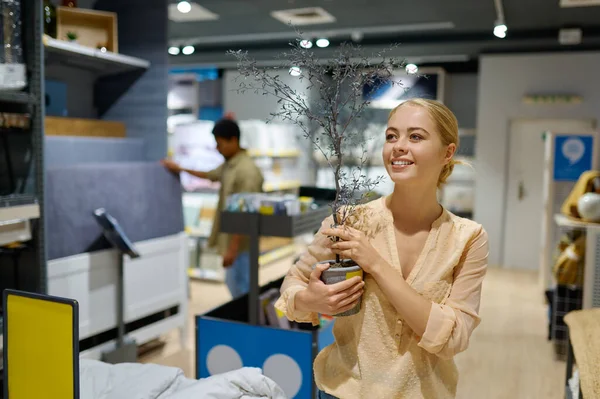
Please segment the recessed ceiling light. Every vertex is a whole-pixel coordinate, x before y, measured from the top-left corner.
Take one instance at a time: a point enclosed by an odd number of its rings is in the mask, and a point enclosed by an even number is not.
[[[185,55],[189,55],[193,54],[195,50],[194,46],[188,45],[183,48],[182,53]]]
[[[176,54],[177,56],[180,52],[180,48],[175,46],[173,46],[168,49],[168,53],[175,56]]]
[[[189,13],[191,10],[191,4],[187,1],[180,1],[177,6],[177,9],[182,13]]]
[[[328,39],[324,38],[321,38],[316,41],[317,46],[321,48],[323,48],[328,47],[330,43]]]
[[[406,65],[405,69],[408,74],[416,74],[418,71],[418,67],[416,64],[410,63]]]
[[[305,40],[307,39],[300,41],[300,46],[303,48],[308,49],[312,48],[313,44],[311,40]]]
[[[171,21],[180,22],[213,21],[219,19],[219,15],[201,6],[193,0],[183,2],[189,4],[189,11],[185,12],[180,11],[180,6],[182,2],[169,4],[168,12],[168,16]],[[187,10],[188,6],[183,5],[183,11]]]
[[[289,73],[290,75],[296,77],[301,75],[301,69],[299,67],[295,66],[290,68]]]

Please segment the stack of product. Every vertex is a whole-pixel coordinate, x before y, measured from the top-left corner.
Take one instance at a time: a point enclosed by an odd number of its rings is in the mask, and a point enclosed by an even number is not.
[[[311,197],[298,197],[294,195],[277,195],[258,193],[237,193],[228,197],[226,201],[226,210],[229,212],[238,212],[259,213],[265,215],[280,215],[295,216],[305,212],[310,209],[314,209],[318,206]]]
[[[0,0],[0,45],[0,90],[21,90],[25,88],[27,84],[26,75],[26,68],[23,55],[21,21],[21,0]]]

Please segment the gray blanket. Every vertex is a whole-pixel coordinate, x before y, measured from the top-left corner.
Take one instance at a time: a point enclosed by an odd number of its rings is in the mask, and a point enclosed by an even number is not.
[[[80,390],[82,399],[234,399],[287,399],[281,388],[269,378],[263,375],[259,368],[243,368],[204,379],[196,380],[186,378],[181,369],[153,364],[128,363],[113,365],[94,360],[80,359]]]

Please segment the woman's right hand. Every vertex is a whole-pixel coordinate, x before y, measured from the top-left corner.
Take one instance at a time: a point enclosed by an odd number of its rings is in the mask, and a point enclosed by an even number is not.
[[[363,293],[364,283],[361,277],[356,276],[338,283],[327,285],[320,280],[321,274],[331,266],[328,264],[318,264],[310,274],[309,282],[307,288],[297,293],[295,297],[295,306],[297,310],[318,313],[326,315],[333,315],[341,313],[354,308]]]

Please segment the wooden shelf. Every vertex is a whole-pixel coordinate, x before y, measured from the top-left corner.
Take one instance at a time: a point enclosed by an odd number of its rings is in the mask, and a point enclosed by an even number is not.
[[[89,119],[48,116],[47,116],[44,121],[45,125],[45,136],[71,136],[88,137],[111,138],[126,138],[126,127],[124,123],[120,122]]]
[[[44,43],[46,51],[46,63],[53,64],[55,63],[91,71],[99,77],[114,75],[128,72],[144,70],[150,68],[150,62],[142,59],[115,53],[107,51],[105,52],[75,43],[54,39],[44,35]]]
[[[35,101],[35,97],[26,92],[18,91],[0,91],[0,103],[26,104],[33,104]]]

